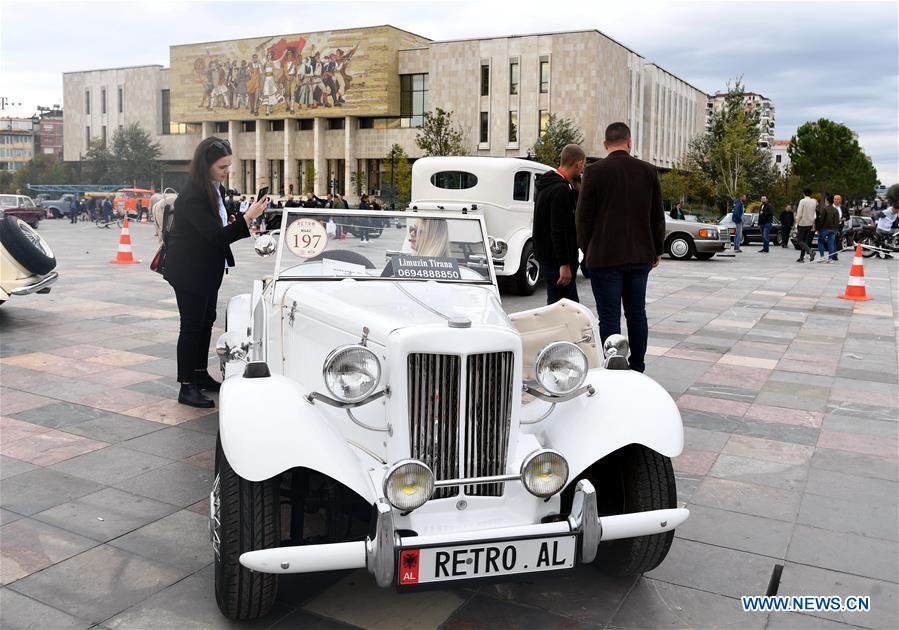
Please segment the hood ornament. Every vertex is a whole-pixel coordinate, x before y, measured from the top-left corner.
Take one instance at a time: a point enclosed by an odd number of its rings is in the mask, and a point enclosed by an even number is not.
[[[360,340],[359,345],[366,347],[368,338],[370,333],[370,329],[366,326],[363,326],[362,331],[362,336]]]

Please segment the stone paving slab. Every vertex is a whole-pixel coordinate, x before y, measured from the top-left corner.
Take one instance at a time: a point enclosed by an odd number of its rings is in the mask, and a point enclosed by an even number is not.
[[[774,247],[770,255],[680,262],[665,260],[650,276],[647,299],[650,334],[647,371],[679,404],[685,427],[685,452],[674,460],[679,500],[693,516],[678,530],[667,560],[642,578],[608,578],[587,565],[563,574],[405,596],[375,588],[366,571],[284,577],[273,613],[252,624],[229,623],[215,608],[211,556],[205,524],[218,420],[216,410],[195,410],[176,404],[175,359],[178,319],[171,288],[142,265],[115,267],[107,263],[118,242],[118,232],[48,220],[40,225],[59,258],[60,280],[49,294],[13,298],[0,311],[0,548],[4,586],[0,587],[0,627],[7,628],[436,628],[899,628],[897,505],[899,481],[899,264],[873,259],[864,261],[870,303],[841,302],[851,260],[831,265],[795,265],[795,252]],[[871,595],[873,608],[870,613],[742,613],[739,596],[764,594],[776,563],[784,566],[780,594]],[[270,273],[271,260],[256,257],[248,240],[234,245],[238,266],[225,278],[218,311],[232,294],[249,290],[250,280]],[[136,257],[148,261],[157,246],[150,225],[132,228]],[[508,312],[534,308],[545,301],[541,291],[532,297],[503,296]],[[583,304],[596,309],[588,281],[579,280]]]

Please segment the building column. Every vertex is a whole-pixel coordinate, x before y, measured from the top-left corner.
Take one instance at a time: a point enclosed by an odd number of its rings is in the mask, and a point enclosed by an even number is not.
[[[253,195],[264,186],[268,185],[268,178],[264,153],[264,137],[262,128],[265,121],[256,119],[255,132],[255,187],[253,191]],[[270,195],[275,192],[270,190]]]
[[[345,122],[344,173],[343,172],[344,182],[345,196],[348,202],[353,205],[357,205],[359,200],[356,194],[356,187],[353,182],[357,164],[356,151],[356,141],[357,117],[347,116]]]
[[[328,177],[328,165],[324,157],[325,126],[327,122],[325,118],[317,116],[314,120],[314,133],[313,160],[315,175],[314,180],[314,194],[323,198],[327,193],[328,187],[327,181]]]
[[[201,132],[202,139],[204,139],[214,135],[214,123],[211,121],[202,121]]]
[[[239,128],[239,121],[232,120],[228,122],[228,141],[232,149],[233,157],[233,161],[231,173],[228,178],[228,188],[232,189],[239,188],[241,192],[245,192],[245,179],[243,176],[242,160],[238,157],[236,149],[236,141]]]
[[[283,145],[283,158],[282,181],[282,185],[285,195],[293,194],[297,193],[293,173],[293,160],[291,154],[291,134],[289,128],[294,121],[290,118],[285,121],[283,136],[284,140]],[[294,184],[294,190],[292,194],[289,187]]]

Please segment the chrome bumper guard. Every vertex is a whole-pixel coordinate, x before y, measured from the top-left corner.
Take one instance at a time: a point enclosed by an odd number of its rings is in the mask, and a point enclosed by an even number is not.
[[[367,568],[379,586],[384,588],[393,586],[396,580],[397,551],[402,548],[439,544],[452,545],[482,541],[576,534],[579,540],[579,561],[584,564],[595,560],[601,541],[657,534],[673,530],[688,518],[690,512],[686,508],[668,509],[600,517],[598,513],[596,490],[588,480],[581,479],[576,486],[571,513],[566,521],[498,528],[469,532],[402,537],[395,529],[392,507],[382,497],[375,505],[376,512],[373,535],[362,541],[317,545],[283,547],[243,553],[238,560],[243,566],[254,571],[279,574]]]
[[[57,272],[53,271],[34,284],[24,286],[11,290],[9,295],[21,296],[41,292],[49,292],[49,287],[56,282],[59,276]]]

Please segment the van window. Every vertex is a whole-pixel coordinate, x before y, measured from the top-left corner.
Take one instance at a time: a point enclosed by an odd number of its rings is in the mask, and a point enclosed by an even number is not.
[[[469,189],[474,187],[478,184],[478,179],[476,175],[472,173],[461,171],[444,171],[435,173],[431,176],[430,181],[435,187],[443,189]]]
[[[528,201],[529,197],[530,184],[531,180],[531,173],[528,171],[520,171],[514,174],[513,195],[513,199],[517,201]]]

